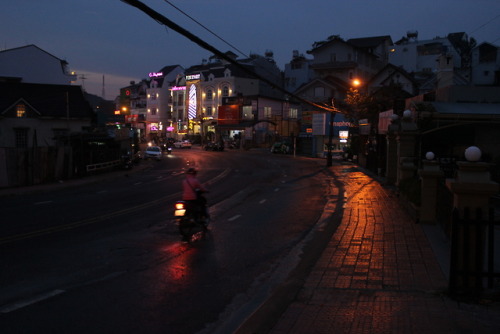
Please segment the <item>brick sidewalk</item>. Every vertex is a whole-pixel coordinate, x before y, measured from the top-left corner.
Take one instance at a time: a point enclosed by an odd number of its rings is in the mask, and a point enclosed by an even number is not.
[[[344,214],[340,225],[310,274],[299,294],[270,332],[271,334],[298,333],[500,333],[500,310],[496,307],[459,303],[445,296],[447,282],[421,225],[417,224],[400,205],[398,200],[390,190],[385,189],[378,182],[356,169],[343,166],[333,166],[332,170],[345,185]]]

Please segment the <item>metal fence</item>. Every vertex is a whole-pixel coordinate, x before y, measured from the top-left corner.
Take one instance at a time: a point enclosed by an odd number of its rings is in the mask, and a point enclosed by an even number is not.
[[[452,218],[451,249],[449,284],[449,290],[452,295],[457,296],[479,297],[487,290],[492,291],[500,287],[500,268],[495,268],[495,257],[500,255],[498,247],[495,247],[495,226],[499,226],[500,222],[494,220],[494,210],[490,209],[488,213],[484,213],[480,209],[472,210],[466,208],[461,216],[457,208],[453,210]]]

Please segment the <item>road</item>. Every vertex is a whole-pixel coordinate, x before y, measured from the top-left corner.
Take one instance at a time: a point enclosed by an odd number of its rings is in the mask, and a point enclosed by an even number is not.
[[[308,234],[317,227],[328,199],[332,181],[323,171],[323,161],[252,151],[205,152],[195,148],[175,151],[161,161],[142,161],[143,170],[89,184],[1,198],[2,222],[0,226],[0,333],[213,333],[233,330],[295,266],[299,259],[296,254],[306,244]],[[207,239],[183,244],[172,221],[173,203],[179,198],[184,169],[195,166],[199,171],[199,178],[210,190],[208,197],[213,222]]]

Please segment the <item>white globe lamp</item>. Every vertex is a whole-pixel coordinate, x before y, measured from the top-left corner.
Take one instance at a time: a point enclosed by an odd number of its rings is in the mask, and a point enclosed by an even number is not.
[[[435,156],[436,155],[432,152],[427,152],[425,156],[427,160],[434,160]]]
[[[480,160],[481,156],[481,151],[478,147],[474,146],[470,146],[472,147],[468,147],[465,151],[465,157],[467,161],[472,162],[476,162]]]

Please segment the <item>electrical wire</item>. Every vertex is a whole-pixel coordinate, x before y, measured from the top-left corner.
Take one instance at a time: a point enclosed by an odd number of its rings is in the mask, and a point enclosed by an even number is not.
[[[288,91],[282,87],[276,84],[268,79],[263,77],[246,67],[242,65],[235,60],[188,31],[146,5],[140,1],[136,0],[121,0],[121,1],[139,9],[149,16],[157,22],[168,27],[186,37],[203,48],[209,51],[239,68],[248,74],[266,83],[272,87],[302,102],[326,111],[333,112],[341,112],[333,106],[329,106],[321,105],[305,99]]]
[[[242,55],[248,58],[250,57],[244,53],[244,52],[240,50],[235,46],[230,43],[221,37],[204,25],[173,4],[169,1],[168,0],[164,0],[164,1],[184,15],[199,25],[210,33],[217,38],[238,52]]]

